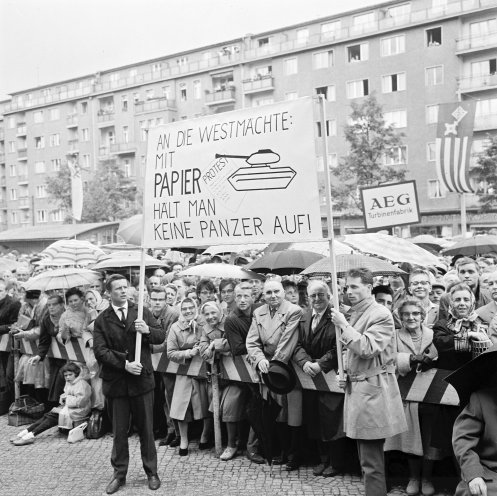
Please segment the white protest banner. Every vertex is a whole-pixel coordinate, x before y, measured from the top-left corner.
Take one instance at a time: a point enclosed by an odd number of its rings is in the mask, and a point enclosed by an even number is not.
[[[313,112],[311,97],[302,99],[175,122],[149,130],[144,192],[144,246],[155,248],[181,245],[186,246],[226,244],[286,242],[322,239],[322,235],[315,153]]]
[[[361,188],[361,195],[366,229],[374,229],[418,223],[420,222],[420,217],[419,206],[415,181],[406,181],[402,182],[371,187]]]

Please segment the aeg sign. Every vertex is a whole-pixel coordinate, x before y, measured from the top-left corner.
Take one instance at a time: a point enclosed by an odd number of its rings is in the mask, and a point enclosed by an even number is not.
[[[420,216],[415,181],[407,181],[399,183],[389,184],[371,187],[361,188],[361,196],[363,207],[365,226],[369,230],[402,225],[420,223]]]

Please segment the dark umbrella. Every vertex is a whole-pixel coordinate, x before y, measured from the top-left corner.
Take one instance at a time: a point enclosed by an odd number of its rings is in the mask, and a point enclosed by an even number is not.
[[[493,252],[497,254],[497,236],[491,235],[479,235],[474,237],[465,239],[443,250],[442,251],[443,255],[454,255],[475,256],[481,254]]]
[[[316,253],[302,250],[288,250],[284,251],[278,251],[265,255],[246,266],[245,268],[258,272],[265,273],[272,273],[284,275],[299,273],[306,268],[315,262],[325,257],[324,256]]]
[[[275,429],[275,422],[281,410],[281,406],[268,394],[267,400],[264,399],[259,391],[254,391],[255,388],[252,388],[252,395],[249,401],[246,412],[248,420],[259,440],[262,444],[265,458],[270,468],[272,475],[273,444],[273,440]]]
[[[471,393],[487,384],[494,383],[494,376],[497,371],[497,345],[494,345],[478,356],[465,364],[461,367],[446,377],[445,380],[455,388],[458,394],[460,401],[460,405],[462,406],[468,403]]]

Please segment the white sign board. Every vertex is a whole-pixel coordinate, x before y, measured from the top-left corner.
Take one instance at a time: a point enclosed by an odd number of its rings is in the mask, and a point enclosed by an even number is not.
[[[322,239],[322,235],[316,167],[312,99],[302,99],[175,122],[149,130],[144,189],[144,246],[155,248],[164,247],[227,244],[284,242]]]
[[[398,183],[381,185],[372,187],[361,188],[361,194],[366,230],[419,223],[420,221],[420,214],[415,181],[406,181]]]

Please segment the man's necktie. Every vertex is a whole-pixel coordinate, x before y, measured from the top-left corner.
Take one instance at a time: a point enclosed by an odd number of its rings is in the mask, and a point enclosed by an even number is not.
[[[125,309],[124,307],[121,307],[118,309],[121,313],[121,317],[120,319],[122,323],[124,323],[126,322]]]
[[[314,316],[313,314],[311,325],[311,330],[314,332],[316,329],[319,323],[319,316],[320,315],[316,314]]]

